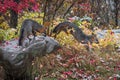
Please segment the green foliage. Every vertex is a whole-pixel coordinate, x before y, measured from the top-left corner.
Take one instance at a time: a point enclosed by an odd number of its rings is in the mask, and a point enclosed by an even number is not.
[[[10,29],[5,30],[1,29],[0,32],[1,36],[0,34],[0,39],[6,40],[10,40],[10,39],[18,37],[17,36],[16,34],[15,36],[16,30],[17,29],[8,28]]]
[[[76,21],[72,22],[78,26],[81,26],[82,22],[79,20],[74,20]]]
[[[0,41],[3,41],[4,39],[5,31],[2,29],[0,29]]]
[[[21,16],[19,20],[22,21],[26,19],[31,19],[35,20],[39,23],[42,24],[43,23],[43,19],[44,13],[32,12],[24,12],[24,15],[22,17]]]
[[[107,49],[109,51],[114,51],[115,50],[115,46],[118,40],[118,39],[115,38],[115,34],[112,34],[112,31],[110,29],[106,34],[104,39],[100,39],[99,42],[100,42],[99,47],[100,48],[104,49],[102,50]]]
[[[62,32],[57,36],[57,39],[60,43],[62,45],[67,45],[65,44],[72,45],[73,45],[75,41],[72,35],[68,34],[68,36],[66,33]]]
[[[77,20],[76,18],[73,22],[74,23],[78,26],[83,29],[85,28],[92,29],[96,26],[95,25],[92,19],[92,18],[89,17],[85,15],[83,18],[79,18],[79,16]]]
[[[15,34],[17,34],[17,29],[10,28],[9,25],[8,25],[6,20],[0,24],[0,29],[1,27],[0,32],[0,41],[3,40],[1,41],[5,40],[9,40],[13,38],[17,38],[19,36]],[[0,19],[1,20],[5,19],[1,16]],[[5,21],[6,21],[6,22],[5,23]]]

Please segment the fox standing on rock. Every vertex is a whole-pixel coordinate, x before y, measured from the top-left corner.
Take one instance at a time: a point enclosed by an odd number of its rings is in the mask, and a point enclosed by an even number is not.
[[[43,33],[45,32],[45,27],[44,27],[37,22],[31,19],[25,19],[22,24],[20,31],[19,42],[18,40],[18,45],[21,46],[23,45],[23,40],[24,42],[25,38],[28,38],[30,40],[29,36],[32,35],[33,35],[35,39],[36,33],[36,32]]]

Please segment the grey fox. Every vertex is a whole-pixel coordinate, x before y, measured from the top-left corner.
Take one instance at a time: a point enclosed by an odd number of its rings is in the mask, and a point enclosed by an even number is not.
[[[58,36],[56,35],[58,34],[62,31],[64,31],[67,35],[68,33],[72,34],[77,41],[82,43],[85,44],[85,43],[88,44],[88,42],[93,43],[91,42],[99,43],[99,42],[95,34],[91,35],[87,35],[81,30],[83,29],[80,29],[77,25],[73,24],[75,23],[67,22],[68,21],[60,23],[53,29],[53,33],[55,33],[54,37]],[[67,31],[71,30],[70,31],[70,32]]]
[[[54,35],[55,33],[54,37],[56,38],[57,35],[62,31],[64,31],[67,35],[69,33],[68,30],[69,29],[73,29],[71,28],[75,26],[73,23],[69,22],[65,21],[67,22],[64,22],[60,23],[56,26],[55,27],[53,30]]]
[[[18,44],[20,46],[22,46],[23,42],[24,41],[26,37],[30,40],[29,37],[31,35],[33,35],[35,39],[36,33],[37,32],[41,33],[45,32],[45,27],[44,27],[37,22],[31,19],[25,19],[22,24],[20,31],[20,34]]]

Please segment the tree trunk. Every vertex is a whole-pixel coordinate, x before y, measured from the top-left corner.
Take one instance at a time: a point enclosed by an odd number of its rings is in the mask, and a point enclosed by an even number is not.
[[[116,19],[115,18],[116,24],[116,26],[120,26],[120,0],[114,0],[116,9],[115,11],[115,15]]]
[[[120,12],[119,9],[120,11],[119,7],[120,3],[119,5],[120,1],[120,0],[90,0],[92,11],[90,12],[95,13],[96,13],[97,17],[101,18],[100,19],[100,21],[101,25],[105,25],[103,24],[109,25],[109,24],[114,26],[118,26],[119,25],[120,27],[119,16],[120,16],[119,13]]]
[[[12,28],[16,28],[17,27],[18,19],[18,13],[13,10],[10,10],[10,27]]]
[[[10,12],[10,27],[12,28],[16,28],[18,23],[18,13],[15,11],[11,9]],[[21,0],[13,0],[18,4],[20,1]],[[16,7],[17,7],[17,6],[16,5]]]

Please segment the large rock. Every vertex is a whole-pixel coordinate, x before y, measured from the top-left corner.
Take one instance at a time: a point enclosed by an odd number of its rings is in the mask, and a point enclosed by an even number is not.
[[[36,37],[36,39],[31,41],[29,44],[27,41],[24,42],[25,46],[23,47],[17,46],[18,42],[18,40],[15,40],[15,39],[2,44],[1,43],[0,50],[0,65],[5,69],[6,79],[4,80],[32,80],[31,71],[32,62],[33,58],[38,57],[44,56],[44,55],[52,53],[54,51],[55,51],[60,48],[60,46],[58,42],[52,38],[48,37],[38,36],[40,37]]]
[[[97,37],[101,39],[101,38],[105,38],[105,36],[108,31],[112,31],[115,35],[116,38],[118,38],[120,34],[120,29],[114,29],[112,30],[104,30],[97,32]]]

